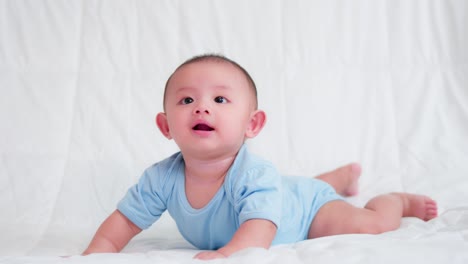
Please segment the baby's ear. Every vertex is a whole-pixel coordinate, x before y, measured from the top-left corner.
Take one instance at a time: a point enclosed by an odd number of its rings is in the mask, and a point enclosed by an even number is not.
[[[266,122],[266,113],[261,110],[257,110],[251,114],[250,122],[246,132],[245,135],[248,138],[252,138],[258,135],[264,126]]]
[[[161,112],[162,113],[158,113],[156,117],[156,122],[157,126],[161,132],[166,138],[171,139],[173,138],[171,137],[168,124],[166,114]]]

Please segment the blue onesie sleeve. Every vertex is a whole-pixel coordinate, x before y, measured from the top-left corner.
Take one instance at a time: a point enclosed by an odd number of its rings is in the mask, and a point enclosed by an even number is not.
[[[173,162],[179,154],[175,154],[167,159],[157,163],[145,170],[138,183],[130,188],[127,193],[118,204],[117,209],[132,222],[140,228],[145,229],[149,228],[153,223],[159,219],[162,214],[167,208],[168,186],[171,185],[169,174],[176,168],[172,168],[179,163]]]
[[[281,177],[275,168],[268,162],[246,151],[244,146],[239,153],[237,158],[227,177],[227,188],[228,197],[232,198],[231,202],[235,210],[238,214],[238,220],[239,226],[246,221],[252,219],[263,219],[271,221],[279,228],[281,217],[282,200]]]

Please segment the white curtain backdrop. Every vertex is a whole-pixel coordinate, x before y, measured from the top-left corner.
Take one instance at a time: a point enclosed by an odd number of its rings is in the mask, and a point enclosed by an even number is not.
[[[113,210],[128,188],[135,183],[145,168],[177,151],[176,145],[162,136],[155,125],[154,116],[162,110],[162,93],[169,74],[186,59],[202,53],[221,53],[241,64],[250,72],[258,87],[259,105],[268,115],[267,125],[260,135],[247,143],[252,151],[274,162],[283,174],[313,176],[352,161],[360,162],[363,168],[360,195],[349,201],[361,206],[369,197],[388,191],[408,191],[428,194],[437,200],[442,212],[468,205],[468,2],[463,0],[433,0],[283,1],[277,0],[203,1],[16,1],[0,0],[0,255],[43,255],[78,254],[84,249],[99,225]],[[151,239],[165,241],[159,248],[188,247],[179,236],[171,219],[167,216],[139,237],[126,250],[141,251]]]

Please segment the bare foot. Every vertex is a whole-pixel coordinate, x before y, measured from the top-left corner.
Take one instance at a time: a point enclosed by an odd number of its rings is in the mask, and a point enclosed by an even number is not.
[[[344,189],[342,195],[348,196],[352,196],[357,195],[359,190],[358,181],[362,171],[361,166],[357,163],[353,163],[343,168],[348,170],[347,174],[348,176],[348,183],[347,188]]]
[[[404,206],[403,215],[405,217],[416,217],[426,221],[430,220],[438,216],[437,207],[437,202],[427,196],[421,195],[402,193],[395,193],[402,198]]]
[[[340,167],[334,170],[320,175],[315,178],[325,181],[330,184],[335,189],[338,194],[345,196],[352,196],[358,194],[358,181],[361,174],[361,166],[357,163],[353,163]]]

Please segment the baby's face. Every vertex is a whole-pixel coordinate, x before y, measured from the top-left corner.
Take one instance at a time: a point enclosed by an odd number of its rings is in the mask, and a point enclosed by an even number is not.
[[[244,141],[252,113],[255,111],[255,100],[254,93],[250,87],[246,78],[239,69],[228,63],[223,62],[203,61],[186,65],[178,70],[169,81],[166,93],[165,108],[170,137],[173,138],[183,153],[211,153],[215,155],[230,152],[237,152]]]

